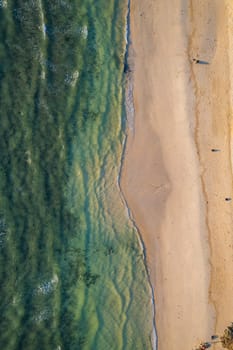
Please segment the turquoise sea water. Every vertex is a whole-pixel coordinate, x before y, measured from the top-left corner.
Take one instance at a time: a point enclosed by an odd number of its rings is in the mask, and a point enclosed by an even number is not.
[[[65,350],[94,349],[98,350],[123,349],[151,349],[152,321],[151,293],[137,233],[127,216],[117,183],[122,155],[122,145],[124,138],[124,65],[127,0],[14,0],[0,0],[0,326],[0,350]]]

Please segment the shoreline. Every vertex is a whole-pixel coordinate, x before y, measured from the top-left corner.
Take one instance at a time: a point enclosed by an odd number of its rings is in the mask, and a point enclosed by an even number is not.
[[[142,252],[144,265],[145,267],[149,288],[151,291],[151,302],[153,318],[152,323],[152,338],[151,340],[152,350],[156,350],[158,349],[157,340],[157,333],[155,319],[156,310],[154,289],[152,284],[150,278],[149,266],[147,264],[147,260],[146,249],[142,236],[134,218],[131,211],[126,199],[120,183],[121,183],[122,171],[124,160],[124,156],[126,148],[127,140],[127,136],[125,136],[124,139],[122,146],[122,155],[120,165],[119,174],[117,180],[117,184],[119,191],[120,197],[122,201],[123,205],[126,210],[126,214],[136,232],[137,238]]]
[[[156,350],[158,348],[157,339],[157,333],[155,321],[156,308],[155,303],[154,289],[150,279],[149,265],[148,267],[147,263],[146,248],[141,234],[128,204],[125,196],[121,186],[122,173],[124,165],[124,160],[126,152],[128,135],[126,130],[130,130],[133,134],[134,130],[134,113],[133,90],[133,75],[131,71],[130,60],[131,60],[130,53],[131,46],[130,23],[130,16],[131,0],[128,0],[127,10],[126,17],[126,34],[125,38],[126,44],[125,56],[125,60],[124,64],[129,70],[125,75],[124,95],[125,105],[125,111],[126,125],[124,128],[124,136],[122,144],[122,151],[119,171],[118,173],[117,184],[119,191],[120,196],[126,211],[127,216],[131,222],[136,232],[137,238],[142,251],[143,259],[147,277],[149,289],[151,290],[151,302],[153,318],[152,323],[152,327],[151,342],[152,350]]]
[[[191,8],[176,0],[172,10],[168,0],[161,5],[145,0],[140,4],[133,4],[130,12],[133,52],[133,64],[135,68],[133,72],[133,100],[135,111],[134,129],[128,123],[128,132],[126,136],[119,180],[119,186],[131,218],[142,241],[148,271],[156,306],[155,320],[159,350],[171,350],[191,348],[208,339],[216,331],[219,335],[230,321],[233,304],[230,300],[230,292],[233,288],[233,281],[227,281],[233,268],[232,252],[229,248],[231,241],[231,203],[226,214],[224,199],[216,205],[216,191],[221,191],[223,177],[227,177],[228,190],[232,179],[232,170],[229,170],[229,150],[223,155],[220,163],[214,159],[210,150],[216,130],[213,131],[213,114],[219,102],[218,110],[223,109],[227,101],[220,103],[213,93],[213,85],[217,75],[226,77],[229,69],[220,69],[227,43],[219,37],[227,27],[229,36],[229,24],[220,28],[226,18],[226,6],[233,8],[226,0],[223,6],[217,2],[198,0],[193,9],[196,16],[192,17]],[[211,63],[203,72],[203,68],[190,62],[190,58],[197,54],[211,56]],[[221,123],[227,119],[228,131],[231,124],[225,107],[221,117],[216,116],[215,124]],[[224,233],[225,244],[220,244],[222,224],[226,226]],[[221,93],[227,90],[227,82],[223,80]],[[224,176],[219,175],[222,167],[228,169]],[[222,133],[218,145],[224,140],[226,135]],[[222,292],[223,280],[226,284],[226,291]],[[212,52],[217,40],[218,44],[216,50]],[[225,263],[221,256],[226,254]],[[167,49],[165,42],[171,43]],[[191,32],[195,40],[191,41]],[[224,196],[230,195],[229,190]],[[217,181],[218,174],[221,181]]]

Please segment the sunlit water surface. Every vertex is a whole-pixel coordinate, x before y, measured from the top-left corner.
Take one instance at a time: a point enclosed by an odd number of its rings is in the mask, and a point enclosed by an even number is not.
[[[151,349],[152,314],[151,295],[141,249],[136,232],[126,214],[117,183],[122,153],[122,143],[124,139],[124,63],[127,2],[123,0],[50,0],[0,0],[0,260],[0,350],[77,350],[81,349],[106,350]]]

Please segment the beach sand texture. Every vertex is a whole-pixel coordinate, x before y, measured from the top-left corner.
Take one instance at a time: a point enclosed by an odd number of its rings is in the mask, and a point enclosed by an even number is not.
[[[121,183],[127,202],[144,241],[151,281],[154,289],[156,309],[156,324],[159,350],[181,350],[192,349],[202,341],[209,340],[213,333],[220,333],[233,319],[233,267],[232,202],[224,199],[232,196],[231,128],[232,122],[232,99],[233,91],[231,86],[233,42],[233,5],[231,1],[217,0],[195,0],[191,1],[173,0],[142,0],[131,2],[131,40],[130,59],[133,63],[133,98],[135,111],[134,130],[129,130]],[[194,64],[193,57],[202,60],[209,64]],[[211,152],[213,148],[219,149],[219,152]],[[222,347],[215,345],[216,350]]]

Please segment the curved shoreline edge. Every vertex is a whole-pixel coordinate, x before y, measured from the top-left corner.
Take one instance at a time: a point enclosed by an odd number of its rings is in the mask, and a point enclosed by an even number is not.
[[[131,45],[130,28],[130,12],[131,0],[128,0],[127,7],[126,17],[125,42],[125,53],[124,66],[127,67],[128,72],[124,72],[127,76],[124,80],[124,104],[125,116],[126,120],[124,128],[124,133],[122,145],[122,151],[119,170],[118,174],[117,183],[121,199],[126,210],[127,216],[131,222],[136,232],[138,241],[142,251],[143,259],[144,264],[149,287],[151,291],[152,315],[153,315],[152,324],[152,331],[151,340],[152,350],[158,350],[158,345],[157,334],[155,320],[156,309],[155,302],[154,289],[150,277],[149,266],[147,265],[146,248],[144,243],[139,229],[134,218],[130,209],[123,191],[121,187],[121,180],[123,167],[127,144],[128,134],[130,130],[133,134],[134,128],[134,113],[133,90],[133,74],[129,65],[129,50]]]
[[[146,274],[150,290],[151,290],[151,294],[152,312],[153,316],[152,323],[152,337],[151,342],[152,348],[153,350],[157,350],[158,348],[158,341],[155,320],[156,309],[155,302],[154,289],[152,284],[150,278],[149,266],[147,265],[146,254],[146,248],[141,235],[138,227],[135,220],[134,219],[131,211],[127,203],[127,201],[124,195],[120,184],[122,171],[124,160],[124,154],[126,149],[127,137],[125,135],[124,140],[122,146],[123,152],[122,150],[122,155],[120,165],[119,173],[117,181],[118,186],[121,199],[126,210],[126,213],[134,228],[136,232],[138,241],[143,255],[143,260],[146,272]]]

